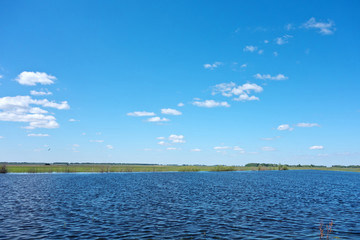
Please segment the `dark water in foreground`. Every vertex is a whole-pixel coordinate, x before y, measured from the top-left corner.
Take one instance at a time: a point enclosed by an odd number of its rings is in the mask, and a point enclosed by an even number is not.
[[[160,239],[318,239],[319,233],[318,227],[321,220],[325,223],[334,220],[334,232],[332,236],[337,236],[343,239],[360,239],[360,173],[313,171],[268,171],[261,172],[141,173],[77,174],[10,174],[0,175],[0,239],[61,239],[65,238],[130,239],[149,238]]]

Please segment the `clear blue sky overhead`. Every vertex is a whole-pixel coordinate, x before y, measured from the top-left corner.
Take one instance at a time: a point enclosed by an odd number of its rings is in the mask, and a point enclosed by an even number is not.
[[[58,162],[112,162],[178,164],[214,164],[241,165],[252,162],[299,164],[345,165],[360,164],[360,35],[360,1],[0,1],[0,161]]]

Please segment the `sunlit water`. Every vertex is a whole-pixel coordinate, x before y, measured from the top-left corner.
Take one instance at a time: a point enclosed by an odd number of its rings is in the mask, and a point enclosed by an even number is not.
[[[319,222],[327,223],[334,220],[333,235],[345,239],[360,239],[360,173],[313,171],[268,171],[260,172],[251,172],[141,173],[75,174],[0,174],[0,239],[60,239],[64,238],[131,239],[147,238],[158,239],[258,239],[319,239]]]

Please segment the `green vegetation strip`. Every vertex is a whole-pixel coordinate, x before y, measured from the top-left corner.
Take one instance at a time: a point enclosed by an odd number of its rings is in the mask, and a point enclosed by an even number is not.
[[[322,170],[343,171],[360,172],[360,167],[357,168],[353,167],[328,167],[308,166],[296,167],[284,165],[262,166],[263,165],[253,166],[225,166],[221,165],[215,166],[191,165],[145,165],[137,164],[133,165],[117,164],[69,164],[70,165],[62,164],[6,164],[1,167],[5,173],[53,173],[51,172],[68,173],[93,172],[97,173],[116,172],[172,172],[170,171],[180,172],[215,171],[254,171],[277,170]]]

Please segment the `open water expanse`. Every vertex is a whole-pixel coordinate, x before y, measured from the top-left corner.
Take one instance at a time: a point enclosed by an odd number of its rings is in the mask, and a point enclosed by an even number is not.
[[[360,239],[360,173],[315,171],[254,171],[250,172],[179,172],[157,173],[57,174],[0,174],[0,239],[62,239],[66,238],[87,239],[243,239],[319,239],[319,222],[327,223],[334,220],[332,236],[342,239]]]

